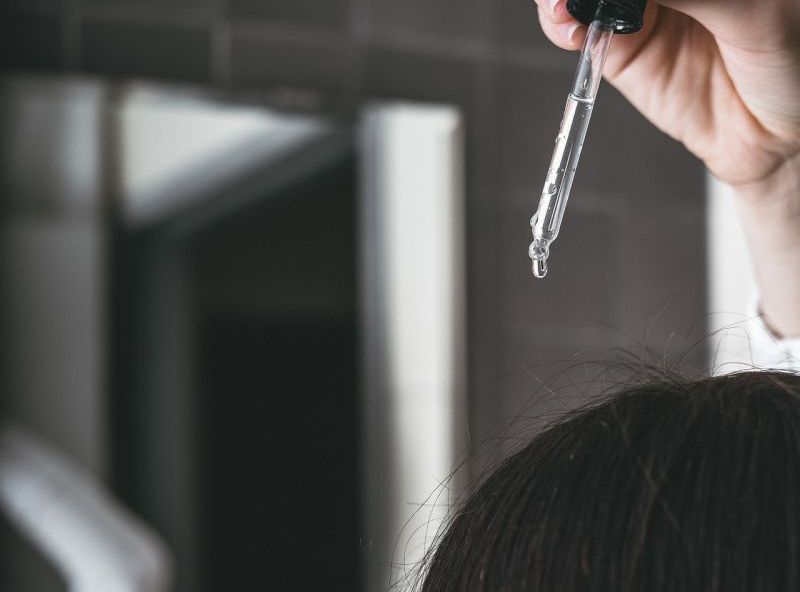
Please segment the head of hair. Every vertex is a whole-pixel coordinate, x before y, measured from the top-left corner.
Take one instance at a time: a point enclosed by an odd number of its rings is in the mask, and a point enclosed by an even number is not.
[[[774,372],[750,372],[692,381],[668,378],[626,389],[593,405],[567,414],[502,463],[455,512],[425,564],[420,588],[422,592],[774,592],[800,589],[800,376]]]

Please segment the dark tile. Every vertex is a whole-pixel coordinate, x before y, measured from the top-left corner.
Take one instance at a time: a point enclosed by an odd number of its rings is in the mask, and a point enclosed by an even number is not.
[[[681,145],[667,137],[647,121],[613,88],[605,83],[601,89],[575,181],[575,191],[607,196],[635,208],[665,202],[684,205],[694,203],[703,196],[705,183],[703,167]],[[553,145],[562,117],[565,103],[572,81],[571,73],[545,73],[522,67],[507,67],[499,70],[498,98],[501,186],[503,199],[517,207],[525,207],[538,198],[552,154]]]
[[[619,228],[620,254],[620,274],[617,289],[617,323],[619,331],[625,335],[625,348],[653,363],[664,360],[676,362],[685,357],[691,367],[704,364],[708,346],[706,268],[706,227],[703,207],[697,207],[695,212],[671,212],[665,207],[660,210],[639,210],[628,213]]]
[[[706,182],[705,169],[701,162],[690,154],[686,148],[663,133],[647,120],[614,88],[606,83],[597,101],[592,128],[587,139],[589,144],[588,153],[595,170],[587,176],[586,185],[609,194],[619,193],[637,207],[644,203],[662,203],[694,205],[704,199]]]
[[[640,361],[652,365],[664,364],[694,371],[704,368],[707,348],[706,286],[704,221],[701,208],[697,213],[670,213],[668,208],[650,209],[621,216],[572,211],[565,220],[561,235],[553,246],[548,277],[543,280],[531,279],[526,249],[530,239],[524,214],[505,214],[502,232],[500,301],[502,322],[502,342],[506,348],[563,348],[567,344],[581,348],[595,360],[602,360],[613,347],[617,352],[611,361]]]
[[[502,373],[486,393],[497,410],[493,429],[489,429],[484,437],[489,442],[496,442],[494,456],[501,458],[528,444],[532,438],[550,426],[565,414],[587,404],[601,395],[619,390],[623,383],[621,372],[614,369],[613,355],[610,349],[591,352],[584,351],[580,346],[557,348],[543,346],[530,348],[503,348],[499,354]]]
[[[266,2],[262,0],[228,0],[228,9],[231,17],[251,19],[258,18],[276,22],[285,22],[303,25],[323,26],[334,28],[345,28],[349,20],[349,0],[272,0]]]
[[[591,397],[607,389],[603,374],[607,371],[612,355],[610,349],[588,352],[582,346],[555,349],[545,346],[540,347],[503,349],[500,356],[502,374],[499,378],[497,395],[505,420],[513,420],[517,429],[545,424],[567,410],[574,409],[587,401]]]
[[[270,37],[255,29],[233,30],[231,40],[231,80],[234,86],[247,89],[281,87],[296,89],[297,94],[318,96],[317,102],[337,106],[341,102],[348,102],[353,89],[351,50],[337,39],[308,37],[300,39]]]
[[[563,113],[564,103],[572,77],[567,74],[543,73],[525,69],[500,68],[498,72],[497,110],[498,126],[498,161],[499,171],[498,199],[519,208],[535,209],[552,153],[553,145]]]
[[[542,31],[538,20],[536,6],[532,0],[504,0],[500,2],[492,2],[492,7],[496,24],[497,42],[499,46],[540,52],[545,51],[554,54],[561,51],[551,44]]]
[[[498,403],[499,389],[498,384],[501,374],[498,369],[498,348],[486,341],[478,341],[471,339],[469,350],[469,418],[470,440],[474,448],[487,439],[493,430],[495,430],[501,417],[501,409]],[[494,465],[498,456],[489,454],[481,458],[475,458],[471,463],[476,470],[480,464],[484,468]]]
[[[376,37],[385,32],[398,33],[416,36],[432,36],[438,38],[467,40],[471,44],[481,39],[484,27],[481,21],[481,0],[369,0],[370,25]]]
[[[501,239],[499,229],[501,214],[498,208],[476,204],[475,195],[468,193],[466,229],[467,229],[465,249],[468,265],[467,284],[469,293],[471,341],[484,346],[489,345],[489,337],[494,335],[500,320],[498,316],[498,292],[486,287],[499,285],[501,275],[497,262]]]
[[[469,60],[436,56],[414,52],[376,48],[370,48],[367,55],[363,85],[364,91],[369,97],[374,97],[439,102],[457,105],[464,110],[470,110],[475,87],[477,72],[476,65]]]
[[[63,0],[0,0],[0,12],[19,12],[52,11],[60,11],[64,3]]]
[[[549,276],[542,280],[533,279],[528,251],[531,238],[528,212],[506,211],[503,216],[500,234],[501,247],[499,265],[501,277],[499,287],[502,326],[502,342],[507,347],[557,347],[576,344],[589,348],[606,346],[614,337],[607,327],[616,320],[616,244],[613,219],[599,213],[571,212],[556,242],[552,245]]]
[[[588,352],[578,348],[553,349],[541,347],[504,349],[500,354],[501,366],[504,372],[498,381],[493,393],[495,405],[500,408],[501,419],[496,422],[500,427],[498,440],[504,445],[503,456],[529,442],[531,438],[550,426],[566,413],[638,385],[655,375],[637,360],[632,362],[609,348]]]
[[[4,70],[59,70],[62,66],[62,47],[63,43],[61,19],[57,16],[7,13],[0,11],[0,67]]]
[[[175,7],[182,8],[189,7],[195,9],[200,9],[208,7],[213,0],[82,0],[84,6],[88,8],[112,8],[116,6],[133,7],[138,7],[156,11],[163,9],[169,10]]]
[[[105,22],[101,20],[89,20],[84,25],[82,39],[82,65],[87,70],[113,76],[133,76],[204,82],[210,80],[210,41],[208,29],[203,28],[150,24],[139,24],[116,22]]]

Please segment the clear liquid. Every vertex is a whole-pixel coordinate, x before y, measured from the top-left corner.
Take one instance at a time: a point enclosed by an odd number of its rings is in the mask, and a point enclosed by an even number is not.
[[[528,253],[533,261],[533,273],[538,278],[543,278],[547,273],[547,261],[552,243],[559,233],[591,117],[595,100],[600,85],[605,60],[613,35],[612,28],[606,26],[602,13],[605,3],[599,2],[595,19],[589,27],[571,92],[568,98],[555,149],[540,199],[538,211],[531,220],[533,240]]]
[[[556,145],[541,197],[534,227],[534,238],[551,242],[557,237],[569,197],[593,110],[594,101],[580,99],[571,94],[568,99],[563,120],[556,141]]]
[[[580,98],[570,93],[550,166],[548,171],[537,212],[531,222],[534,240],[531,245],[529,253],[533,263],[533,274],[540,279],[546,276],[550,244],[557,238],[561,226],[593,110],[594,101]]]

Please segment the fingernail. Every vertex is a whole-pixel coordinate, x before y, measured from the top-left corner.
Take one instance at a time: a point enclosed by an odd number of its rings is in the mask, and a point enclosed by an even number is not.
[[[577,23],[573,23],[562,27],[563,34],[567,41],[572,42],[575,40],[580,29],[584,28],[583,24]]]

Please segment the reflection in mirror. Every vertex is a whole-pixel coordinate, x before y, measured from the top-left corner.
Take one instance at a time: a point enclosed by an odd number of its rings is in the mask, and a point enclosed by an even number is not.
[[[298,150],[332,132],[332,124],[320,119],[279,114],[259,107],[249,107],[222,103],[205,98],[140,84],[128,86],[120,98],[117,113],[120,169],[119,190],[128,220],[138,223],[166,214],[181,207],[188,208],[263,168],[265,164],[280,159],[282,155]]]
[[[436,491],[462,449],[465,418],[462,136],[460,114],[446,106],[376,105],[357,123],[288,114],[190,89],[140,83],[114,84],[89,79],[16,77],[0,83],[2,222],[0,229],[1,401],[3,415],[18,422],[93,474],[124,511],[155,533],[169,551],[160,567],[174,574],[174,590],[365,590],[405,575],[390,565],[420,557],[428,540],[414,539],[404,548],[402,525],[422,526],[425,495]],[[59,590],[64,582],[36,583],[34,571],[22,565],[13,575],[14,589]],[[395,556],[398,543],[412,555]]]
[[[132,437],[117,441],[116,454],[124,468],[115,472],[120,489],[129,493],[132,504],[157,523],[176,550],[181,590],[205,590],[283,587],[320,588],[328,582],[326,574],[338,569],[343,590],[358,588],[358,414],[356,374],[356,322],[355,163],[351,130],[333,123],[140,86],[121,92],[115,114],[119,164],[117,195],[120,215],[114,246],[115,423]],[[316,557],[320,570],[303,569],[307,556]],[[318,266],[321,246],[326,255],[324,268]]]

